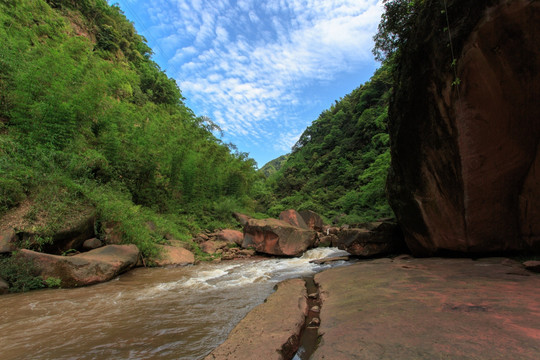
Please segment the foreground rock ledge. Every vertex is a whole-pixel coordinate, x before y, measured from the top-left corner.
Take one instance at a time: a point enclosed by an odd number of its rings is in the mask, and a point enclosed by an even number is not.
[[[229,335],[226,341],[205,358],[205,360],[223,360],[227,359],[250,360],[255,358],[268,360],[290,358],[296,352],[298,344],[298,338],[308,310],[307,303],[307,295],[304,281],[299,279],[291,279],[280,283],[276,291],[262,304],[253,309],[233,330]]]
[[[319,332],[322,336],[322,341],[311,359],[343,360],[358,359],[446,359],[484,359],[488,360],[507,359],[535,360],[539,358],[540,348],[540,275],[525,272],[520,264],[507,259],[497,258],[477,260],[432,258],[428,259],[394,260],[382,259],[329,270],[316,275],[315,280],[319,286],[322,301]]]

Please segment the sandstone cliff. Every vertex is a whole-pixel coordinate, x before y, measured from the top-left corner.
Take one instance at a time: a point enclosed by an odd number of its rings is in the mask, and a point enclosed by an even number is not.
[[[509,251],[540,251],[540,102],[537,98],[540,90],[540,2],[524,0],[484,0],[480,1],[448,0],[446,12],[441,1],[426,0],[415,27],[402,53],[394,96],[390,110],[390,126],[392,162],[388,185],[390,203],[403,229],[409,248],[417,255],[431,255],[437,253],[483,253]]]

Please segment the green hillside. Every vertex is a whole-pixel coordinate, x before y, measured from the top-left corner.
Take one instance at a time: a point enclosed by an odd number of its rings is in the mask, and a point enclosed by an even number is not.
[[[254,161],[224,144],[212,134],[216,126],[205,118],[198,117],[185,105],[179,87],[151,59],[152,51],[117,6],[108,6],[106,0],[0,0],[0,150],[0,217],[22,205],[32,208],[25,219],[28,228],[46,238],[83,213],[95,210],[99,224],[112,221],[125,234],[124,241],[136,243],[147,258],[156,255],[155,242],[161,242],[166,234],[183,239],[189,238],[189,233],[204,227],[212,228],[230,222],[230,210],[249,210],[251,185],[257,176]],[[156,226],[146,226],[150,221]]]
[[[270,161],[263,166],[260,170],[266,177],[270,176],[279,171],[283,166],[286,162],[289,156],[287,155],[283,155],[279,157]]]
[[[307,128],[293,148],[292,152],[280,170],[267,179],[265,190],[258,193],[262,208],[268,208],[271,215],[276,215],[284,209],[313,210],[330,219],[338,216],[340,223],[347,222],[352,223],[371,220],[391,215],[385,194],[385,181],[390,161],[389,142],[387,127],[387,112],[392,80],[389,66],[382,66],[369,81],[335,103]]]

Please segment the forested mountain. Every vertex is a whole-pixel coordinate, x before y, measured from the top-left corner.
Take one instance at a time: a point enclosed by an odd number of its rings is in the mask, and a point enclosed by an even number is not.
[[[283,155],[279,157],[270,161],[263,166],[260,170],[267,177],[272,175],[281,169],[282,167],[286,162],[289,156],[287,155]]]
[[[25,218],[25,226],[46,237],[89,210],[97,213],[98,223],[113,222],[124,234],[124,241],[136,243],[146,256],[155,254],[154,242],[162,241],[165,234],[187,239],[189,232],[204,227],[213,227],[228,221],[232,209],[243,209],[248,203],[252,183],[257,176],[254,161],[221,142],[211,132],[215,125],[205,118],[198,117],[185,105],[179,88],[151,59],[151,50],[117,6],[111,6],[104,0],[0,0],[0,216],[22,204],[30,208]],[[151,221],[153,226],[144,225]]]
[[[385,181],[390,160],[387,120],[388,105],[392,83],[390,65],[385,65],[380,68],[369,81],[335,103],[307,128],[293,148],[292,152],[281,169],[266,180],[266,189],[258,195],[263,208],[267,207],[270,214],[275,215],[287,208],[316,211],[330,219],[339,215],[339,222],[361,222],[391,215],[385,194]]]

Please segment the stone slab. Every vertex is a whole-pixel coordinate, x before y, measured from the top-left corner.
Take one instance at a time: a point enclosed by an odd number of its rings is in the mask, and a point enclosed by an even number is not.
[[[308,310],[307,301],[307,294],[304,281],[299,279],[291,279],[278,284],[277,290],[262,304],[254,308],[232,331],[226,341],[205,358],[205,360],[226,360],[230,359],[243,360],[263,359],[267,360],[289,358],[296,350],[299,334],[304,322]]]
[[[315,280],[319,285],[322,301],[319,332],[322,336],[321,343],[311,359],[349,360],[354,359],[443,359],[448,360],[469,359],[504,360],[508,359],[535,360],[540,358],[540,275],[524,271],[521,264],[504,258],[475,261],[468,259],[414,258],[384,263],[378,262],[363,262],[346,267],[331,269],[315,275]]]

